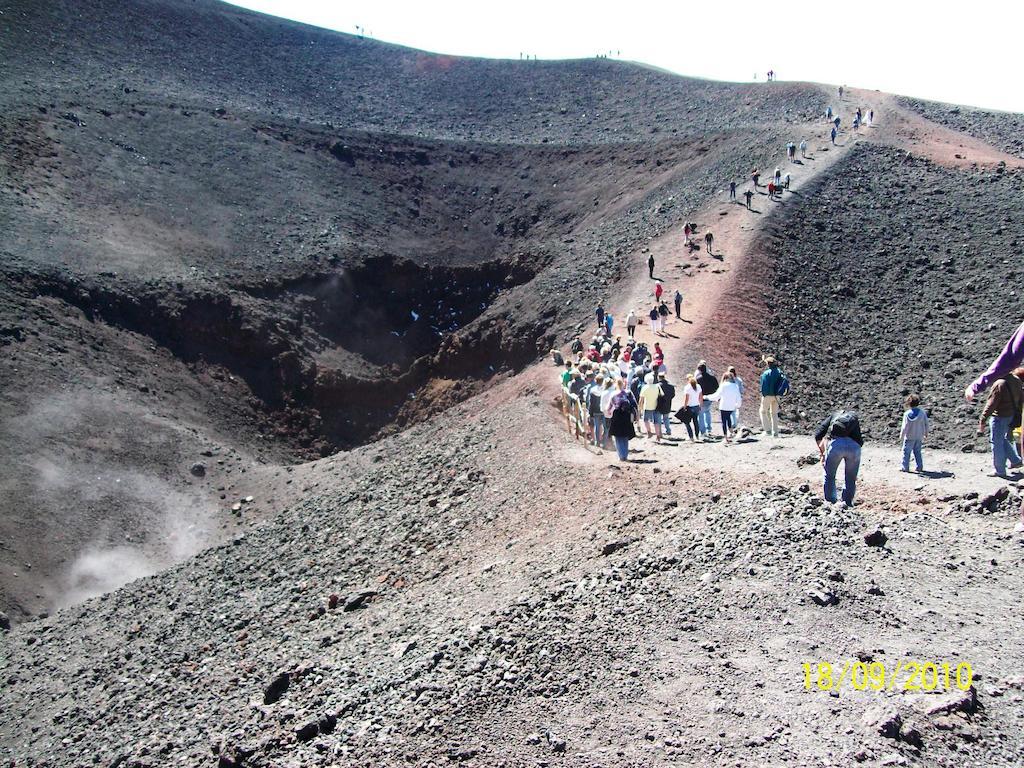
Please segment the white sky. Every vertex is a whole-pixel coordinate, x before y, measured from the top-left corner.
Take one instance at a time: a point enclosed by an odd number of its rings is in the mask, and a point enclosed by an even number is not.
[[[727,80],[764,80],[767,69],[774,69],[780,80],[805,80],[869,88],[961,104],[1024,112],[1024,88],[1019,81],[1024,4],[1017,0],[861,0],[854,2],[783,3],[778,0],[677,0],[673,2],[533,0],[500,3],[479,0],[233,0],[239,6],[353,34],[358,24],[379,40],[448,54],[518,59],[521,51],[543,58],[577,58],[618,50],[621,58],[645,62],[686,75]]]

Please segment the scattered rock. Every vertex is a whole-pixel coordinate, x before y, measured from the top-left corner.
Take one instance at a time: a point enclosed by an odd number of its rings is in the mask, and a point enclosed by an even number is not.
[[[863,538],[866,545],[870,547],[884,547],[888,540],[887,536],[881,529],[877,527],[863,534]]]
[[[947,715],[957,711],[969,714],[975,712],[977,705],[977,693],[973,685],[966,691],[956,691],[936,697],[926,697],[924,701],[926,713],[931,716],[938,715]]]
[[[821,590],[809,590],[807,593],[817,605],[824,607],[836,605],[839,603],[839,599],[834,593]]]
[[[369,599],[377,595],[377,591],[368,589],[350,594],[345,600],[343,607],[343,611],[348,612],[356,610],[364,607]]]
[[[899,733],[899,739],[919,749],[923,747],[923,737],[920,729],[911,722],[904,722],[900,728]]]
[[[295,734],[297,742],[305,742],[309,741],[319,734],[320,727],[318,721],[311,721],[295,729]]]
[[[204,477],[206,474],[206,465],[202,462],[196,462],[191,465],[190,470],[191,474],[196,477]]]
[[[289,688],[291,680],[291,673],[284,671],[277,674],[264,691],[264,704],[272,704],[277,702]]]
[[[899,735],[902,722],[902,718],[897,710],[889,705],[873,705],[864,713],[861,722],[865,729],[884,738],[897,739]]]
[[[601,550],[601,555],[608,556],[623,549],[636,541],[632,538],[625,538],[605,543]]]

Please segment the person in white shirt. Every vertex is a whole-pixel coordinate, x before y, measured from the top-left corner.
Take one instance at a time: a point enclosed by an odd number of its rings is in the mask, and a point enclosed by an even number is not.
[[[638,318],[634,310],[631,308],[626,318],[627,332],[630,339],[634,338],[637,325],[638,325]]]
[[[738,375],[734,366],[730,366],[728,369],[728,373],[732,374],[736,383],[739,388],[741,398],[745,395],[745,386],[743,380]],[[732,425],[732,429],[735,434],[739,429],[739,406],[733,413]]]
[[[705,395],[706,400],[718,401],[723,433],[726,443],[730,443],[733,432],[732,427],[733,413],[740,408],[742,401],[740,389],[733,374],[727,372],[723,377],[721,385],[717,391],[710,395]]]
[[[676,414],[677,418],[685,425],[691,442],[697,442],[700,438],[700,429],[697,421],[702,399],[702,391],[693,374],[688,374],[687,379],[687,384],[682,390],[683,404]]]

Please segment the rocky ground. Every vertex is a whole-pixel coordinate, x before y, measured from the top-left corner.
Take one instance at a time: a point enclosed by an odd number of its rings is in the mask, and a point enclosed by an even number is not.
[[[1018,208],[1024,184],[1021,172],[1000,167],[969,170],[953,169],[888,148],[866,145],[858,148],[811,188],[801,189],[801,198],[771,225],[764,244],[772,263],[770,310],[760,348],[780,356],[794,384],[785,410],[801,429],[808,430],[833,408],[852,407],[863,413],[865,434],[874,440],[897,441],[906,394],[920,393],[933,420],[929,446],[968,451],[987,451],[987,440],[971,438],[978,408],[963,402],[963,387],[978,373],[976,361],[998,350],[1019,324],[1015,311],[1021,305],[1024,279],[1019,253],[1024,231]]]
[[[1016,325],[1019,163],[972,139],[970,161],[955,157],[965,136],[919,118],[882,94],[850,93],[876,109],[876,128],[825,147],[817,85],[732,86],[687,80],[615,62],[479,62],[433,56],[280,22],[211,2],[106,0],[83,7],[55,1],[3,8],[14,63],[0,92],[2,258],[0,388],[0,589],[0,760],[13,766],[281,766],[1018,765],[1024,691],[1019,584],[1023,540],[1012,533],[1022,486],[980,478],[984,460],[958,393]],[[551,364],[536,357],[589,323],[597,299],[618,310],[648,301],[647,254],[687,294],[686,316],[665,340],[674,377],[711,354],[751,375],[758,353],[780,353],[794,380],[785,438],[732,445],[634,442],[633,460],[623,466],[566,435]],[[856,508],[823,504],[806,430],[835,394],[862,409],[869,437]],[[906,674],[880,692],[807,686],[803,664],[907,662],[971,663],[972,686],[918,690]],[[894,473],[893,427],[906,388],[921,388],[937,424],[928,460],[947,471],[935,479]],[[753,212],[723,201],[725,182],[778,164],[785,141],[808,136],[813,157],[793,167],[796,185],[777,204],[758,194]],[[684,219],[716,233],[716,255],[687,254],[677,230]],[[786,117],[766,132],[763,114]],[[183,51],[204,66],[181,68]]]
[[[1024,129],[1024,119],[1020,114],[991,110],[986,110],[904,97],[900,97],[900,103],[935,123],[978,138],[1019,157],[1024,157],[1024,139],[1021,134]]]
[[[311,491],[285,514],[162,574],[19,629],[4,638],[4,747],[12,758],[50,765],[76,764],[363,765],[431,764],[526,765],[810,764],[1014,765],[1019,751],[1021,684],[1015,582],[1022,549],[1006,532],[1016,512],[1017,496],[949,500],[940,506],[871,501],[853,511],[823,504],[811,488],[795,480],[747,489],[719,474],[711,487],[671,461],[618,467],[558,459],[568,449],[541,402],[510,382],[491,395],[501,406],[481,412],[476,399],[447,413],[441,430],[421,427],[377,444],[358,468],[343,457],[322,460],[330,488]],[[806,691],[801,663],[857,659],[896,663],[901,658],[971,663],[977,681],[973,693]]]

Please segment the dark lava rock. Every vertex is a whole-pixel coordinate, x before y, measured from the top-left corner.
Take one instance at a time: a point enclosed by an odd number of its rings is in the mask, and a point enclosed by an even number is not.
[[[365,607],[367,601],[371,598],[377,595],[377,591],[368,589],[350,594],[346,599],[343,607],[343,611],[348,612]]]
[[[630,538],[626,538],[605,543],[600,551],[602,555],[607,556],[623,549],[633,543],[635,540]]]
[[[190,472],[193,476],[203,478],[206,474],[206,467],[204,463],[200,462],[194,462],[190,468]]]
[[[862,718],[862,724],[869,732],[874,733],[884,738],[895,739],[899,737],[902,718],[894,708],[881,705],[875,705],[867,710]]]
[[[8,616],[4,613],[0,611],[0,630],[7,631],[11,630],[11,624]]]
[[[291,676],[289,672],[281,672],[274,678],[265,690],[264,695],[264,704],[272,704],[277,702],[287,690],[291,681]]]
[[[866,532],[863,536],[865,544],[870,547],[884,547],[888,539],[885,533],[880,528],[875,528],[870,531]]]

